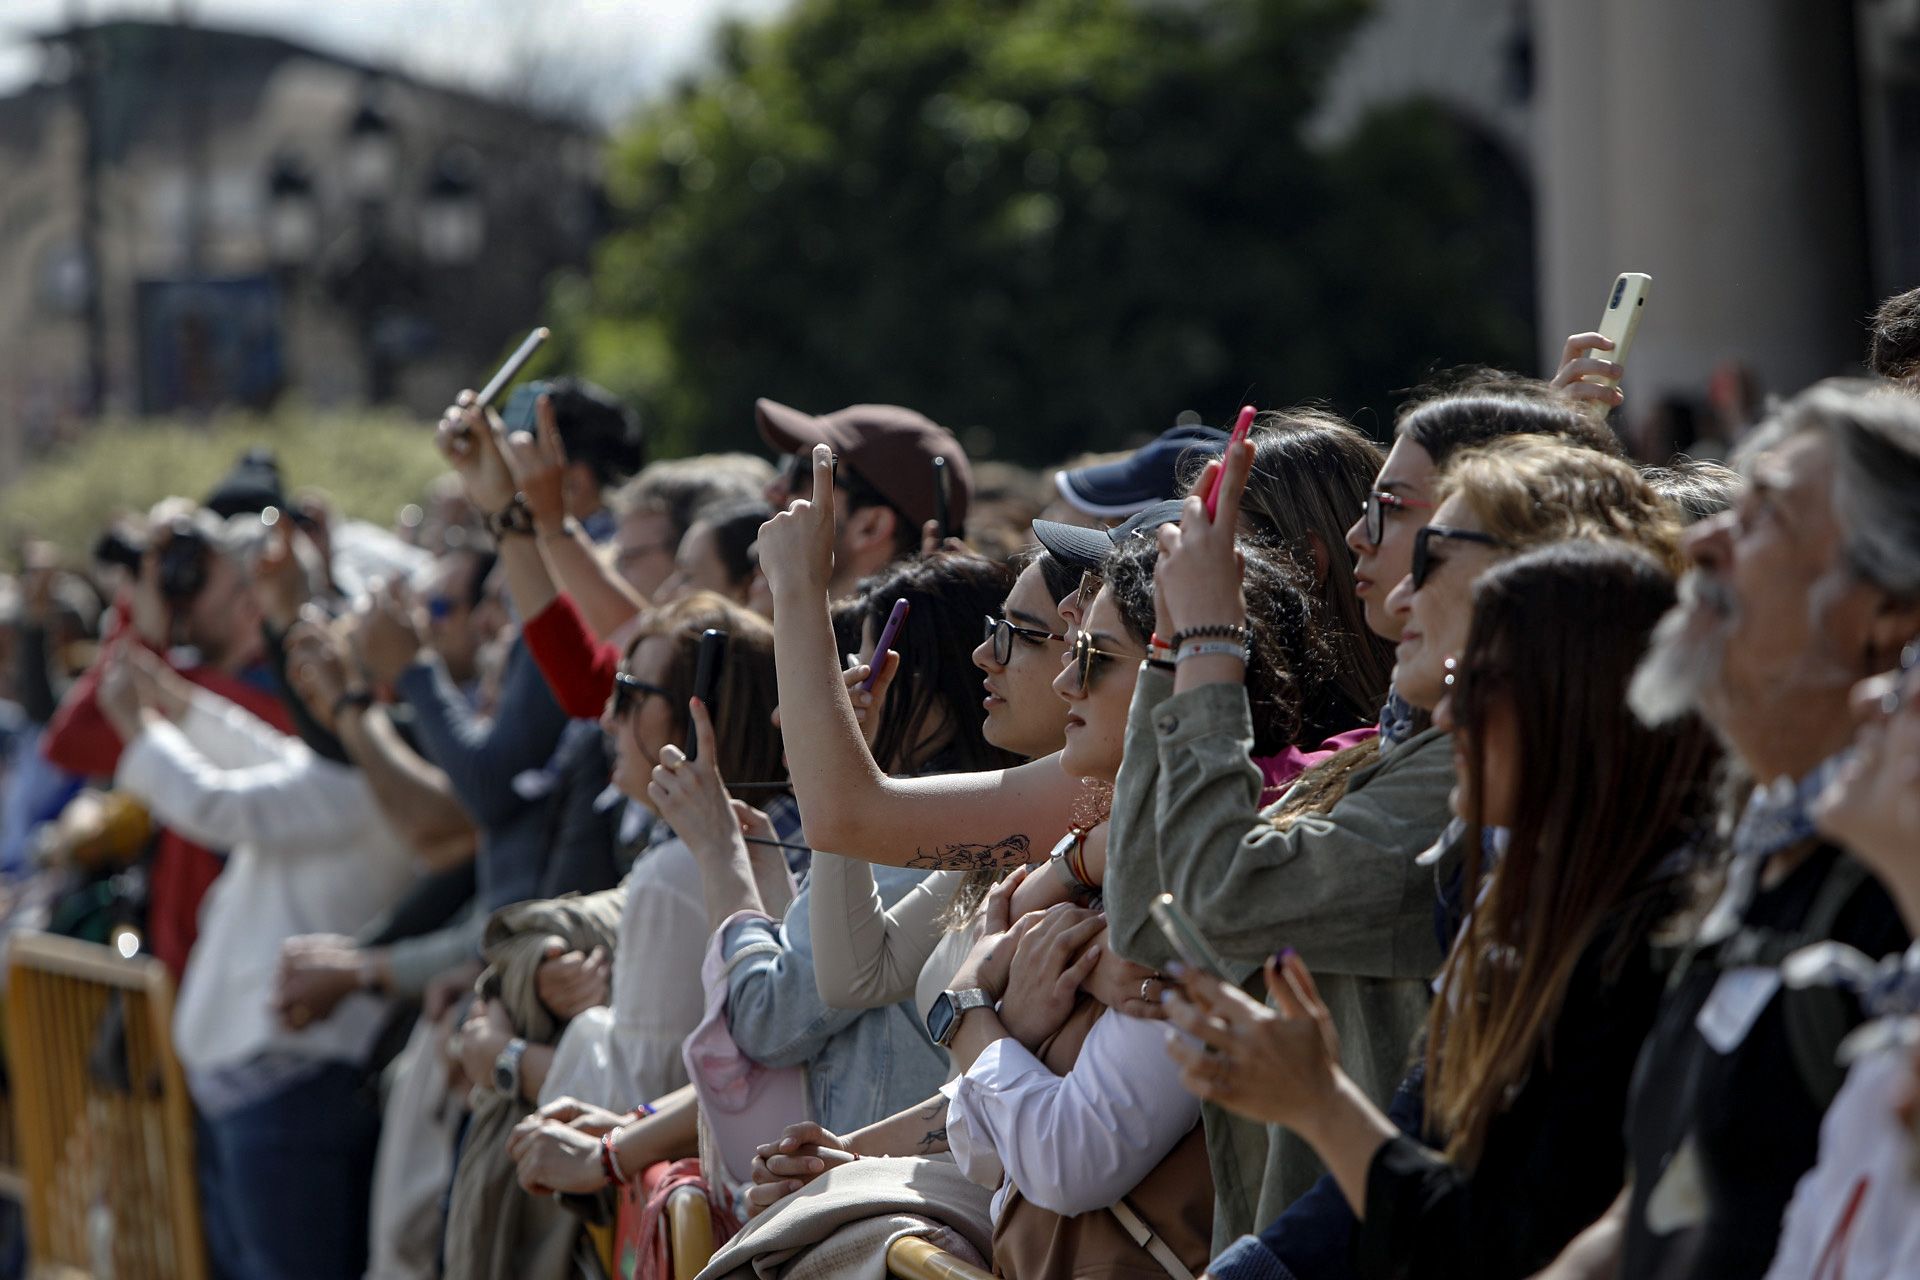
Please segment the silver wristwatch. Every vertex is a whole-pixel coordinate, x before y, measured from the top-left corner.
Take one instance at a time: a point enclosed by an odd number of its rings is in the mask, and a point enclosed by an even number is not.
[[[927,1015],[927,1029],[934,1042],[942,1047],[949,1047],[965,1012],[978,1008],[994,1007],[996,1001],[985,989],[971,988],[966,990],[942,992],[933,1003]]]
[[[523,1038],[512,1038],[496,1058],[493,1071],[495,1089],[504,1096],[515,1099],[521,1095],[521,1061],[528,1044]]]

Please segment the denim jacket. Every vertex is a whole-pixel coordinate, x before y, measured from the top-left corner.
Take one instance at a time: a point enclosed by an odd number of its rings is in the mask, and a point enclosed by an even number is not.
[[[722,947],[729,960],[751,945],[758,950],[734,967],[729,980],[728,1027],[737,1046],[764,1066],[806,1065],[814,1121],[841,1135],[883,1119],[931,1097],[947,1079],[947,1055],[931,1042],[913,999],[864,1011],[832,1008],[821,999],[815,978],[808,903],[810,888],[803,887],[780,925],[750,919],[732,925]],[[882,900],[890,907],[930,873],[923,870],[876,866],[874,872]],[[756,946],[771,942],[777,951]]]

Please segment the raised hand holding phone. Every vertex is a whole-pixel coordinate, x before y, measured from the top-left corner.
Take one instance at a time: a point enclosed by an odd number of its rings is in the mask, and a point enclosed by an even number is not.
[[[1245,405],[1241,409],[1230,436],[1225,453],[1230,453],[1235,446],[1246,440],[1256,412],[1252,405]],[[1216,516],[1220,495],[1219,490],[1223,472],[1215,469],[1204,482],[1206,512],[1210,520]]]
[[[500,446],[501,432],[497,417],[478,407],[474,392],[465,389],[443,413],[436,431],[435,446],[460,478],[468,500],[484,514],[494,514],[511,505],[517,486]]]
[[[1621,272],[1610,289],[1600,325],[1595,331],[1569,336],[1563,351],[1561,364],[1550,385],[1588,411],[1602,416],[1625,401],[1619,383],[1651,289],[1651,276],[1644,273]],[[1607,358],[1598,358],[1594,352],[1607,352]]]
[[[861,692],[872,693],[888,654],[892,650],[900,629],[911,612],[911,603],[904,597],[896,600],[876,642],[870,671],[860,686]]]
[[[1229,443],[1223,459],[1209,463],[1198,488],[1185,501],[1180,522],[1162,526],[1158,534],[1161,550],[1155,569],[1157,629],[1164,622],[1171,632],[1159,638],[1169,642],[1193,628],[1245,625],[1247,619],[1242,584],[1242,559],[1234,543],[1242,501],[1253,463],[1254,444],[1244,439]],[[1239,666],[1229,658],[1203,656],[1192,659],[1193,672],[1219,679],[1240,679]],[[1210,514],[1201,495],[1211,490],[1218,508]]]
[[[709,716],[714,705],[720,676],[726,654],[730,634],[725,630],[710,628],[703,632],[698,645],[693,698],[694,704]],[[691,761],[697,759],[700,753],[700,741],[698,735],[690,735],[686,749],[686,758]]]
[[[714,733],[707,707],[697,699],[690,699],[688,708],[693,741],[688,751],[670,743],[663,748],[647,789],[650,804],[697,857],[704,858],[722,857],[744,846],[729,794],[718,774],[714,756]]]
[[[561,530],[566,517],[565,482],[567,459],[550,396],[542,394],[535,403],[535,432],[515,431],[504,435],[504,458],[517,489],[524,496],[536,530],[544,534]]]

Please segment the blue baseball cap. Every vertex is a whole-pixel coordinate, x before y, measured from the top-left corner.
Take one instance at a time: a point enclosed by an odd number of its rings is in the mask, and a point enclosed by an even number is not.
[[[1180,426],[1171,429],[1121,460],[1055,472],[1055,484],[1063,499],[1076,508],[1098,517],[1119,518],[1134,515],[1157,502],[1181,496],[1179,478],[1183,463],[1194,457],[1204,458],[1222,456],[1229,437],[1225,431],[1205,426]]]

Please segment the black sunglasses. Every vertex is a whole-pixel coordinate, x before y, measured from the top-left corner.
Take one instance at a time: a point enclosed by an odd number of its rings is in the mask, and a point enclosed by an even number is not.
[[[1005,665],[1011,660],[1014,640],[1015,635],[1039,645],[1049,641],[1066,641],[1066,636],[1016,624],[1004,618],[995,618],[989,615],[985,617],[983,642],[990,642],[992,659],[998,665]]]
[[[667,689],[641,680],[624,671],[617,671],[613,678],[614,685],[611,697],[611,714],[616,719],[623,718],[651,695],[670,699],[672,695]]]
[[[1120,653],[1096,648],[1091,633],[1076,631],[1071,650],[1073,668],[1078,690],[1083,693],[1090,691],[1096,676],[1103,666],[1104,660],[1122,660],[1139,662],[1141,655]]]
[[[1428,546],[1433,538],[1442,538],[1474,543],[1504,549],[1507,544],[1491,535],[1429,524],[1416,531],[1410,575],[1413,588],[1417,590],[1423,586],[1433,566]]]
[[[1396,511],[1410,509],[1433,510],[1435,503],[1401,497],[1388,491],[1369,490],[1364,509],[1364,532],[1369,545],[1378,548],[1384,537],[1386,512],[1390,509]]]

